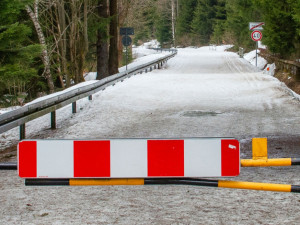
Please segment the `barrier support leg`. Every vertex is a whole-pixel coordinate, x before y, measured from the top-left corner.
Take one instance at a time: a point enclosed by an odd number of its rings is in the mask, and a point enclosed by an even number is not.
[[[91,102],[92,98],[92,95],[89,95],[88,97],[88,101],[89,99]]]
[[[56,129],[56,111],[52,111],[54,112],[51,112],[51,129]]]
[[[254,160],[259,159],[264,159],[264,160],[268,159],[267,146],[267,138],[253,138],[252,141],[252,156]]]

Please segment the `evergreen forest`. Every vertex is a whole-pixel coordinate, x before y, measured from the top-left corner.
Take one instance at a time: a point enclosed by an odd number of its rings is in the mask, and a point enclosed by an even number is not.
[[[117,72],[123,61],[123,48],[119,31],[119,27],[134,27],[133,45],[138,45],[155,38],[161,43],[161,47],[178,47],[232,44],[235,52],[240,46],[248,51],[255,48],[255,43],[250,39],[249,22],[265,22],[263,33],[263,44],[267,46],[269,52],[279,58],[295,60],[300,58],[300,0],[52,0],[0,0],[0,106],[21,105],[25,102],[48,93],[58,91],[84,81],[84,74],[91,71],[98,72],[97,79],[101,79]]]

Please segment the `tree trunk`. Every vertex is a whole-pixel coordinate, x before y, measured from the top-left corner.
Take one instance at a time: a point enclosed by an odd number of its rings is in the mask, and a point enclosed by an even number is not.
[[[171,7],[172,9],[172,36],[174,48],[176,46],[175,41],[175,0],[171,0],[172,2],[171,1],[172,5]]]
[[[177,1],[177,12],[176,16],[178,19],[179,15],[179,0],[175,0]]]
[[[83,23],[84,40],[85,50],[84,48],[85,54],[88,52],[89,45],[88,40],[88,0],[84,0],[84,8],[83,15],[84,21]]]
[[[120,27],[122,27],[128,14],[129,9],[130,1],[126,0],[123,0],[118,2],[118,31]],[[123,51],[122,36],[120,35],[118,35],[118,55],[119,67],[122,66],[123,55]]]
[[[45,68],[44,69],[44,77],[46,78],[48,86],[50,93],[53,93],[54,91],[54,86],[53,79],[51,74],[50,65],[50,58],[48,52],[46,43],[44,35],[37,16],[38,12],[37,10],[38,8],[38,1],[36,0],[34,4],[35,11],[34,13],[30,6],[26,5],[26,10],[33,23],[37,33],[39,41],[43,49],[42,52],[42,60]]]
[[[109,16],[108,9],[108,4],[107,0],[98,0],[98,13],[99,17],[105,19],[101,22],[104,23],[103,29],[99,29],[97,33],[97,80],[100,80],[108,76],[109,76],[108,63],[109,54],[108,49],[108,25],[107,20]]]
[[[59,43],[60,53],[61,64],[63,76],[65,77],[66,87],[70,87],[70,78],[68,73],[67,64],[66,54],[67,50],[67,38],[66,31],[65,6],[65,2],[64,0],[60,0],[57,5],[58,11],[58,16],[57,20],[59,21],[58,25],[59,31],[59,35],[60,39]]]
[[[118,64],[119,66],[118,57],[118,17],[117,12],[118,14],[117,0],[110,0],[110,7],[109,5],[111,21],[110,22],[110,36],[109,55],[109,73],[110,75],[118,73]]]

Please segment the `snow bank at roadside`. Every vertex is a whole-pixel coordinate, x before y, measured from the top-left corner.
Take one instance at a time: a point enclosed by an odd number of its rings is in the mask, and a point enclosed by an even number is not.
[[[251,64],[255,66],[256,64],[256,50],[254,50],[248,53],[244,54],[244,59],[245,59],[251,63]],[[258,55],[257,62],[257,67],[262,70],[266,67],[267,61],[262,57]],[[258,53],[260,52],[258,49]]]
[[[133,58],[138,58],[149,55],[154,53],[155,51],[150,48],[158,48],[160,47],[160,43],[156,40],[152,40],[136,47],[134,45],[132,49],[133,53]]]
[[[160,44],[157,40],[152,40],[150,41],[145,43],[137,47],[133,47],[132,49],[133,53],[133,58],[135,58],[135,59],[132,63],[128,64],[128,69],[138,66],[151,61],[159,58],[166,55],[167,54],[169,54],[169,52],[158,52],[155,50],[149,48],[157,48],[161,45]],[[97,75],[97,73],[95,72],[91,72],[84,76],[85,80],[86,81],[95,80]],[[119,68],[119,72],[122,72],[126,70],[126,66],[122,66],[124,67]]]

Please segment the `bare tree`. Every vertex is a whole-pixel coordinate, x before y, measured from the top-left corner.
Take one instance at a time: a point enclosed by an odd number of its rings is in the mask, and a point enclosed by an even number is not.
[[[42,59],[44,66],[44,71],[43,76],[46,78],[48,86],[50,93],[54,93],[54,85],[52,76],[51,71],[50,61],[50,57],[48,53],[47,47],[44,34],[39,21],[39,10],[38,3],[39,5],[39,0],[35,0],[32,6],[28,5],[26,6],[26,10],[33,23],[40,43],[43,49],[42,52]]]
[[[99,80],[108,76],[109,76],[108,65],[109,52],[108,51],[108,23],[109,13],[108,9],[109,9],[107,0],[98,0],[98,15],[101,19],[102,17],[101,25],[101,29],[98,30],[97,35],[97,78],[95,79]]]
[[[176,0],[171,0],[171,4],[172,16],[172,33],[173,45],[176,46],[175,37],[175,27],[176,13],[175,6],[176,8],[175,1]]]

